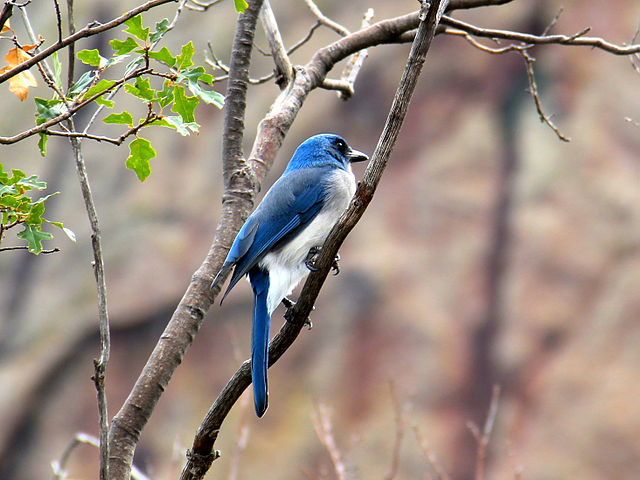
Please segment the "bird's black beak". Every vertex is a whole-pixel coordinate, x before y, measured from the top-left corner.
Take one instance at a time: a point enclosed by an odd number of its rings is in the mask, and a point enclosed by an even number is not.
[[[360,162],[369,160],[369,157],[364,153],[357,150],[352,149],[351,148],[347,154],[347,158],[348,158],[350,162],[354,163],[355,162]]]

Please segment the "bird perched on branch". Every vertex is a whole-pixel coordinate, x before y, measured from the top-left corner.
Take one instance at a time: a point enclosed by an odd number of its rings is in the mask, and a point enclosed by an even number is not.
[[[239,279],[247,273],[254,293],[254,303],[251,345],[251,361],[255,411],[258,417],[262,417],[268,406],[267,376],[269,331],[271,314],[281,302],[291,303],[286,297],[305,276],[314,268],[310,259],[319,251],[331,229],[345,210],[356,190],[356,181],[350,163],[368,160],[367,155],[351,148],[341,136],[330,134],[321,134],[310,137],[298,147],[281,177],[275,182],[253,213],[249,216],[236,237],[221,270],[212,282],[212,288],[224,279],[231,269],[235,267],[223,300]]]

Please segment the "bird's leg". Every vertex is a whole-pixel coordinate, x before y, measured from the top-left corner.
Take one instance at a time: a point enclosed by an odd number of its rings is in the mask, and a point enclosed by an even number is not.
[[[321,247],[312,247],[309,251],[305,260],[305,265],[310,271],[314,272],[319,269],[314,265],[321,250]],[[339,264],[340,256],[341,255],[337,254],[333,260],[331,267],[334,273],[334,276],[339,274],[340,270]]]
[[[292,320],[293,310],[294,305],[295,306],[296,302],[286,297],[282,298],[282,303],[285,307],[287,309],[284,315],[285,320],[289,322]],[[310,331],[313,327],[313,324],[309,316],[305,321],[304,324]],[[315,306],[311,308],[315,311]]]

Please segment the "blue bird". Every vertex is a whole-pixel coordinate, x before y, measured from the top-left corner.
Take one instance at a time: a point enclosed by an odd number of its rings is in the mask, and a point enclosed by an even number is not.
[[[253,213],[249,216],[237,235],[220,271],[213,281],[211,287],[215,287],[230,270],[235,267],[230,282],[222,300],[242,277],[247,274],[254,293],[254,302],[251,344],[251,363],[255,410],[258,417],[263,417],[268,405],[267,371],[268,365],[268,346],[271,314],[276,308],[295,287],[313,268],[309,259],[323,244],[330,231],[348,205],[356,189],[356,181],[350,163],[368,160],[367,155],[351,148],[341,136],[330,134],[319,134],[309,138],[298,147],[281,177],[274,183]]]

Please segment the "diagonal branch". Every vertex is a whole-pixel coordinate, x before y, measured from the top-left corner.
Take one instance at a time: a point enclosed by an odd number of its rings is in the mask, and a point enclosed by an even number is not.
[[[350,206],[330,234],[322,250],[318,263],[319,271],[311,273],[303,288],[300,298],[291,311],[292,315],[271,342],[269,349],[269,366],[273,365],[292,344],[297,337],[311,311],[313,304],[328,273],[335,254],[347,235],[362,215],[371,199],[394,146],[427,52],[435,33],[437,23],[448,1],[435,0],[428,14],[422,12],[422,19],[410,53],[409,58],[384,129],[364,178]],[[241,366],[214,402],[198,430],[180,480],[202,479],[217,456],[213,448],[221,426],[231,408],[250,383],[250,361],[246,360]],[[269,153],[266,140],[259,141],[262,135],[268,135],[271,123],[288,109],[282,100],[261,124],[253,153],[262,152]],[[296,80],[291,89],[291,93],[303,88],[303,84],[298,84],[300,78],[309,77],[312,67],[320,68],[321,59],[330,60],[324,56],[326,50],[322,48],[306,66],[306,72],[302,69],[296,70]],[[266,165],[256,156],[251,163]],[[320,78],[315,78],[315,87],[320,82]],[[278,141],[278,134],[274,134],[273,141]],[[284,135],[280,124],[280,135]],[[295,104],[288,107],[295,108]]]

